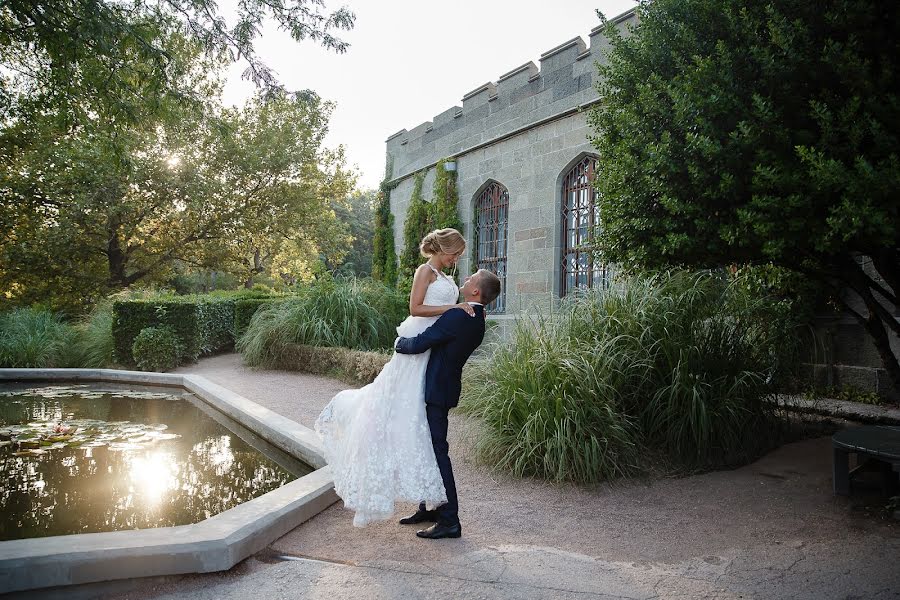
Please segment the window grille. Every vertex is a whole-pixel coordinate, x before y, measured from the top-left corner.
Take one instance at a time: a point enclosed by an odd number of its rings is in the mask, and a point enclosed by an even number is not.
[[[591,183],[594,177],[596,166],[596,158],[586,156],[565,175],[562,185],[562,238],[560,295],[565,296],[574,290],[605,289],[609,286],[610,273],[607,266],[594,259],[589,246],[596,226],[600,225],[600,218],[596,192]]]
[[[497,299],[485,308],[488,313],[496,314],[505,312],[507,255],[507,245],[509,198],[508,190],[497,182],[491,182],[480,194],[475,205],[475,244],[477,269],[486,269],[497,275],[501,282],[501,292]]]

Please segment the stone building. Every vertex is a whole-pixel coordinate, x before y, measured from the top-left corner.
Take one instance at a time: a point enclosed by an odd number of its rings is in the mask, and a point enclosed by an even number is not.
[[[387,139],[387,158],[392,167],[391,209],[395,217],[395,245],[402,248],[403,225],[416,173],[426,171],[422,194],[430,202],[437,160],[448,158],[455,161],[461,215],[470,249],[459,263],[462,276],[483,267],[498,273],[504,284],[504,295],[491,307],[492,319],[504,323],[534,305],[547,307],[574,287],[604,285],[607,273],[579,248],[596,216],[593,207],[594,193],[590,186],[594,163],[585,109],[597,101],[595,61],[600,61],[608,43],[599,26],[591,31],[588,44],[579,36],[541,54],[539,67],[530,61],[463,95],[462,104],[439,113],[433,120],[394,134]],[[632,10],[611,20],[621,28],[637,18]]]
[[[573,289],[607,285],[609,274],[603,265],[594,264],[588,254],[578,249],[596,218],[591,182],[595,152],[591,144],[586,109],[598,101],[596,65],[609,45],[600,25],[590,32],[587,43],[579,36],[541,54],[539,66],[528,62],[463,95],[462,103],[411,129],[398,131],[387,139],[387,162],[392,165],[391,209],[395,219],[395,247],[403,247],[403,226],[417,173],[424,172],[423,197],[430,202],[437,161],[448,158],[456,163],[459,205],[469,249],[458,266],[462,277],[484,266],[500,275],[505,294],[489,310],[502,335],[514,319],[530,308],[548,309]],[[819,342],[809,358],[818,385],[840,387],[847,385],[896,397],[872,343],[857,322],[843,314],[818,317],[814,324]],[[638,19],[633,9],[611,20],[623,32]]]

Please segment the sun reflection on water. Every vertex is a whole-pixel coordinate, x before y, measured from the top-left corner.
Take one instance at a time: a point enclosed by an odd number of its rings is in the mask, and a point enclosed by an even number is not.
[[[149,505],[156,505],[166,496],[168,492],[178,487],[178,466],[176,460],[169,452],[151,452],[144,455],[135,456],[130,459],[129,474],[132,486],[130,491],[135,492]]]

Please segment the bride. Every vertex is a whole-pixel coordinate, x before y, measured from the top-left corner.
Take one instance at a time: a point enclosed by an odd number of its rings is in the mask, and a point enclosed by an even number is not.
[[[423,502],[433,508],[448,501],[435,456],[425,412],[424,383],[430,350],[420,354],[395,354],[372,383],[360,389],[344,390],[335,395],[315,422],[315,429],[323,442],[325,457],[332,470],[337,494],[343,499],[345,507],[356,512],[352,524],[362,528],[371,522],[390,518],[394,513],[394,502]],[[449,309],[459,308],[474,317],[474,309],[467,303],[458,303],[459,289],[454,281],[443,273],[443,269],[454,266],[465,249],[465,240],[457,230],[448,228],[430,232],[420,243],[420,252],[428,260],[416,269],[409,301],[410,315],[396,328],[400,337],[413,337],[424,331]]]

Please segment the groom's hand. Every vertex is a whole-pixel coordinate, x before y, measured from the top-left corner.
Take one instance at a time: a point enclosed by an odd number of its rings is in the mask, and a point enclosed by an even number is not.
[[[395,340],[393,345],[395,352],[398,351],[398,346],[399,342],[402,338],[398,336]]]

